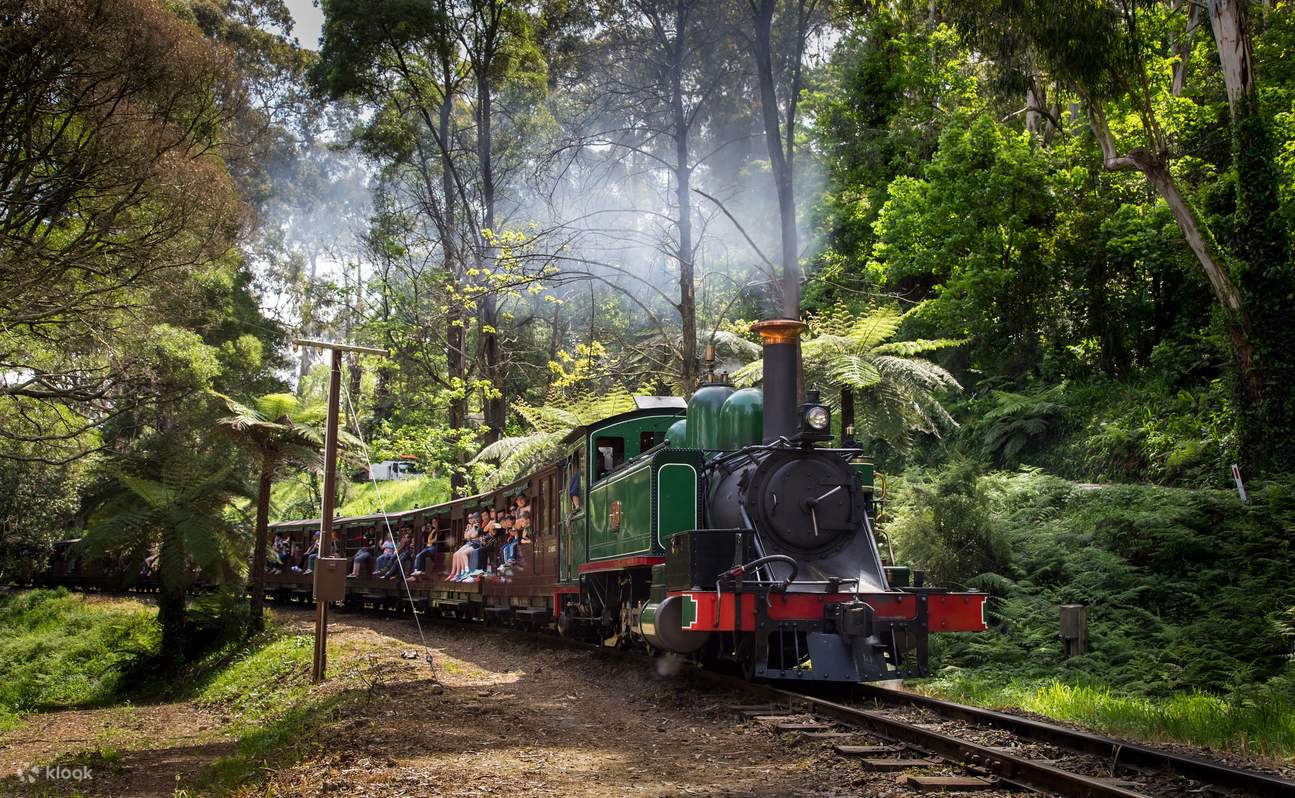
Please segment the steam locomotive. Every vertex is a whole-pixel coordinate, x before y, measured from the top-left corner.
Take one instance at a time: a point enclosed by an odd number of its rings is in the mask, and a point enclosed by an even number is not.
[[[576,429],[564,440],[561,457],[494,491],[405,512],[334,519],[336,557],[352,557],[362,547],[406,533],[417,551],[436,541],[436,561],[415,578],[384,578],[366,573],[347,578],[344,604],[443,614],[540,629],[623,647],[682,655],[764,680],[854,682],[926,675],[928,634],[984,630],[984,594],[925,587],[920,572],[883,563],[873,525],[876,509],[872,463],[854,444],[831,448],[831,411],[811,390],[803,404],[796,404],[797,339],[804,326],[793,320],[769,320],[755,325],[763,340],[764,389],[737,389],[717,381],[702,386],[686,401],[673,397],[635,397],[636,409]],[[509,507],[522,494],[527,500],[532,534],[507,568],[493,548],[482,549],[481,574],[458,581],[444,572],[473,512]],[[286,568],[267,575],[266,589],[273,600],[306,602],[312,599],[312,574]],[[318,518],[272,524],[272,532],[304,548],[320,529]],[[55,581],[93,584],[98,577],[84,568],[55,575]]]
[[[763,340],[764,389],[736,389],[721,383],[704,384],[688,401],[685,416],[668,427],[664,443],[618,465],[622,431],[646,436],[652,421],[625,418],[578,435],[578,447],[611,468],[589,485],[583,518],[572,519],[589,543],[573,540],[566,550],[575,567],[564,570],[555,605],[559,627],[566,634],[602,635],[606,640],[732,664],[750,679],[854,682],[926,675],[928,633],[984,630],[984,594],[924,587],[919,573],[883,564],[872,524],[875,513],[872,464],[858,447],[830,448],[831,410],[812,392],[796,407],[797,340],[803,325],[793,320],[770,320],[755,325]]]

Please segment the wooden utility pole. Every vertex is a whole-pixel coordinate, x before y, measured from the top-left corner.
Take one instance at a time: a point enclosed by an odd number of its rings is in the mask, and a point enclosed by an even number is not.
[[[323,681],[326,669],[327,615],[329,603],[336,598],[336,580],[340,574],[343,595],[345,586],[345,568],[325,561],[332,559],[333,549],[333,522],[336,487],[336,471],[342,352],[353,352],[389,356],[387,350],[305,339],[294,339],[293,345],[330,350],[330,370],[324,458],[324,475],[320,518],[319,547],[313,575],[316,616],[315,644],[312,671],[312,683],[318,684]]]

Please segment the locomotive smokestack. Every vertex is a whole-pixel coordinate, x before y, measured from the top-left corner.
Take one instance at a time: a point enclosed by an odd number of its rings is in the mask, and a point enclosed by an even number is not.
[[[771,319],[755,323],[752,328],[761,335],[763,349],[763,442],[767,444],[781,437],[791,437],[797,431],[797,374],[798,338],[807,325],[792,319]]]

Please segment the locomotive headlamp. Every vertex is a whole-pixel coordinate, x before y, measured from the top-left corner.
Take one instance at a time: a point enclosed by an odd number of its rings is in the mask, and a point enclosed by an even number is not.
[[[811,390],[806,392],[806,402],[801,406],[800,419],[800,431],[796,437],[801,441],[806,442],[820,441],[830,439],[831,414],[829,408],[820,402],[818,390]]]
[[[824,406],[819,405],[810,407],[805,411],[804,420],[807,427],[816,431],[822,431],[827,429],[830,424],[830,415],[828,409]]]

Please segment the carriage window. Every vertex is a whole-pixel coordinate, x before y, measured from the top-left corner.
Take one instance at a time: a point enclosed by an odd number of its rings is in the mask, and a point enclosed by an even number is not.
[[[623,437],[610,437],[595,437],[594,444],[596,452],[595,473],[594,478],[599,479],[603,476],[623,463],[625,458],[625,442]]]

